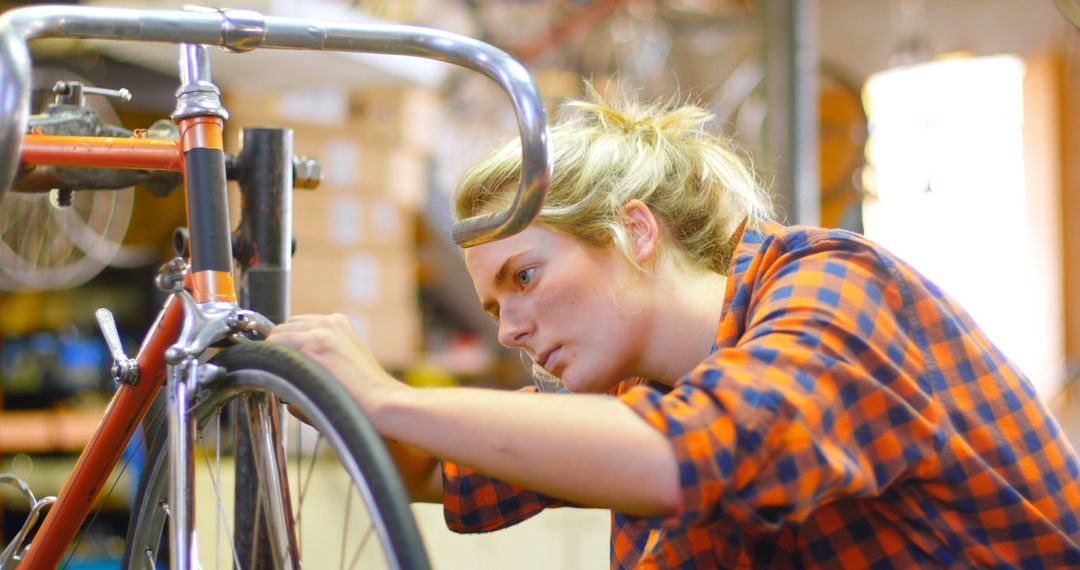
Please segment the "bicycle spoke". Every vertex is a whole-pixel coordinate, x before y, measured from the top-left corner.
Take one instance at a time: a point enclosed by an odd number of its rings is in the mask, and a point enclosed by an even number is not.
[[[302,465],[303,461],[302,454],[302,422],[294,419],[296,426],[296,437],[294,445],[296,450],[297,463],[297,483],[302,482]],[[295,518],[295,526],[297,530],[297,534],[300,538],[299,551],[303,560],[303,549],[302,512],[302,502],[298,499]]]
[[[255,544],[255,539],[261,534],[262,520],[262,511],[264,488],[261,481],[257,481],[257,492],[255,502],[255,509],[254,513],[252,534],[249,541],[250,544]],[[251,550],[251,556],[249,568],[255,568],[257,548],[252,547]],[[256,469],[257,474],[260,471]]]
[[[221,416],[219,414],[214,416],[214,421],[216,440],[215,448],[216,474],[220,481],[221,473]],[[215,516],[215,551],[214,558],[215,562],[220,561],[220,528],[221,518]]]
[[[255,502],[257,506],[252,544],[258,539],[269,541],[261,548],[273,555],[275,563],[281,563],[292,558],[291,545],[295,543],[295,535],[290,537],[286,533],[295,533],[294,516],[284,514],[290,505],[284,505],[283,486],[285,482],[281,480],[281,472],[276,466],[278,441],[272,441],[272,429],[263,423],[270,420],[270,412],[263,402],[253,404],[244,408],[246,412],[256,414],[244,425],[259,424],[251,427],[251,448],[256,476],[257,493]],[[260,512],[265,514],[266,520],[262,520]]]
[[[9,210],[9,204],[11,204],[8,199],[9,197],[6,193],[4,197],[0,197],[0,236],[6,234],[9,226],[10,226],[10,220],[15,217],[7,214]],[[9,211],[18,211],[13,209],[12,209]]]
[[[374,533],[374,525],[372,525],[362,538],[355,554],[354,555],[349,567],[350,570],[356,566],[360,559],[360,556],[370,539]]]
[[[308,488],[314,468],[315,460],[317,456],[319,445],[322,439],[321,434],[316,441],[312,454],[311,462],[306,480],[303,481],[301,488],[299,499],[299,506],[297,510],[302,511],[304,498]]]
[[[93,244],[89,249],[85,249],[86,255],[98,259],[107,264],[121,244],[117,241],[113,241],[108,234],[110,229],[119,229],[114,223],[118,213],[119,192],[110,192],[109,197],[109,205],[106,209],[103,223],[100,232],[93,232]],[[87,236],[82,234],[92,227],[88,224],[80,224],[78,239],[83,243]],[[123,232],[126,232],[128,224],[124,223]],[[103,251],[103,248],[107,250],[111,247],[112,251]],[[122,242],[123,233],[119,237]],[[75,237],[69,237],[73,242]]]
[[[262,370],[248,370],[242,361],[232,362],[227,356],[278,352],[274,346],[254,343],[226,349],[221,363],[239,367],[221,380],[220,392],[193,403],[194,417],[201,428],[195,441],[203,468],[196,491],[200,503],[216,501],[217,505],[199,505],[200,516],[196,518],[203,568],[267,568],[290,567],[366,568],[401,556],[379,530],[386,521],[377,496],[369,503],[363,489],[364,465],[356,479],[350,462],[336,460],[340,453],[353,453],[358,461],[364,456],[343,447],[340,440],[299,423],[291,430],[275,416],[246,418],[240,409],[258,412],[285,394],[297,400],[302,411],[332,432],[338,427],[326,419],[340,402],[325,399],[321,378],[288,367],[289,376]],[[129,547],[142,568],[146,548],[154,548],[159,536],[167,536],[169,526],[159,510],[149,507],[163,496],[169,458],[160,438],[154,447],[153,478],[139,486],[139,512],[147,524],[132,526]],[[234,465],[233,437],[240,434],[229,432],[234,421],[236,433],[249,425],[254,432],[255,463]],[[314,509],[317,519],[331,517],[316,528],[302,529],[304,507]],[[234,482],[242,503],[230,512]],[[320,528],[336,519],[342,531]],[[347,493],[345,505],[336,489]],[[392,537],[403,534],[391,526]],[[210,532],[216,533],[214,542],[207,539]],[[420,552],[419,546],[403,552]],[[145,438],[153,438],[153,431],[147,431]],[[164,559],[164,543],[158,561]],[[330,445],[333,455],[322,449]]]
[[[350,514],[352,498],[351,485],[349,485],[350,489],[347,490],[347,501],[344,516],[345,519],[342,526],[342,537],[340,557],[341,563],[341,568],[344,568],[346,544],[348,533],[348,522]]]
[[[70,255],[74,245],[68,238],[71,225],[70,221],[72,217],[70,209],[76,207],[72,205],[64,209],[53,208],[50,212],[52,216],[51,226],[55,226],[55,231],[50,234],[56,237],[46,240],[48,247],[46,264],[51,267],[55,259],[56,265],[63,264]],[[44,264],[38,259],[34,262],[40,267]]]
[[[43,239],[44,235],[40,236],[35,236],[36,242],[36,253],[33,258],[29,260],[28,267],[32,266],[39,265],[39,262],[43,255],[43,251],[47,244],[48,240]],[[45,226],[48,227],[51,223],[51,215],[50,218],[50,223]],[[46,203],[46,208],[52,207],[47,204]],[[46,209],[46,214],[50,213]]]
[[[205,463],[215,495],[217,498],[218,521],[224,521],[227,530],[229,526],[228,517],[224,510],[224,504],[218,482],[211,468],[209,456],[206,451],[204,439],[200,436],[199,441],[203,442],[202,449]],[[238,554],[230,534],[228,539],[234,562],[240,569]],[[215,552],[215,561],[218,560],[216,550]],[[220,473],[220,464],[219,466],[219,475]]]

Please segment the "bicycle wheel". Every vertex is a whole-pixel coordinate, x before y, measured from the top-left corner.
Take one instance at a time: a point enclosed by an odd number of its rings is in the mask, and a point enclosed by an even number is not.
[[[152,247],[127,245],[123,242],[134,212],[134,189],[130,187],[117,190],[75,192],[68,206],[59,207],[52,202],[50,193],[6,192],[0,195],[0,291],[67,289],[80,285],[96,276],[107,266],[136,267],[151,263],[157,259],[157,250]],[[58,67],[45,67],[34,70],[33,88],[39,95],[50,92],[57,80],[71,80],[90,84],[72,70]],[[119,117],[104,97],[87,97],[87,105],[99,114],[104,124],[120,125]]]
[[[192,411],[197,423],[196,441],[192,449],[195,463],[195,547],[201,568],[256,568],[299,567],[299,562],[283,563],[287,552],[294,553],[308,568],[429,568],[429,563],[402,484],[392,461],[380,439],[347,391],[322,368],[286,347],[257,342],[230,347],[210,360],[228,373],[193,397]],[[122,567],[136,569],[168,567],[168,446],[163,417],[144,423],[151,446],[140,480],[129,528]],[[274,397],[304,416],[314,429],[284,413],[290,422],[284,432],[286,443],[274,442],[291,457],[272,474],[257,468],[252,476],[235,459],[235,434],[247,423],[240,408],[258,405],[268,397]],[[234,497],[249,494],[235,489],[257,485],[256,523],[250,528],[235,528]],[[261,537],[273,536],[284,526],[288,545],[269,553]],[[273,510],[282,486],[287,497]],[[284,487],[273,481],[277,474],[284,478]],[[253,543],[261,552],[248,549]],[[271,520],[286,521],[275,526]],[[273,513],[286,513],[275,519]]]

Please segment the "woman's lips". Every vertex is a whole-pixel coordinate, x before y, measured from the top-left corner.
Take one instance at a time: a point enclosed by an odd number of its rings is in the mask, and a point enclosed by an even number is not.
[[[550,373],[553,373],[550,365],[554,362],[553,357],[558,354],[561,347],[560,345],[540,355],[541,357],[538,361],[541,367]]]

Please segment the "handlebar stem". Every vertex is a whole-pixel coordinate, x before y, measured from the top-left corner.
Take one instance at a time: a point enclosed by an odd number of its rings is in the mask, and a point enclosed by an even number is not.
[[[181,85],[176,92],[177,106],[171,117],[175,123],[194,116],[209,115],[227,119],[229,115],[220,100],[220,90],[211,82],[210,62],[207,46],[203,45],[183,44],[180,51],[179,62]]]

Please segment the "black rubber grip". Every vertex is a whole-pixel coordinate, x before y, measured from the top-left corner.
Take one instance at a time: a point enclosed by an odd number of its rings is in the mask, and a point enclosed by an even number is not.
[[[220,149],[205,148],[195,148],[185,152],[185,169],[192,272],[210,270],[232,272],[231,238],[226,185],[224,152]]]

